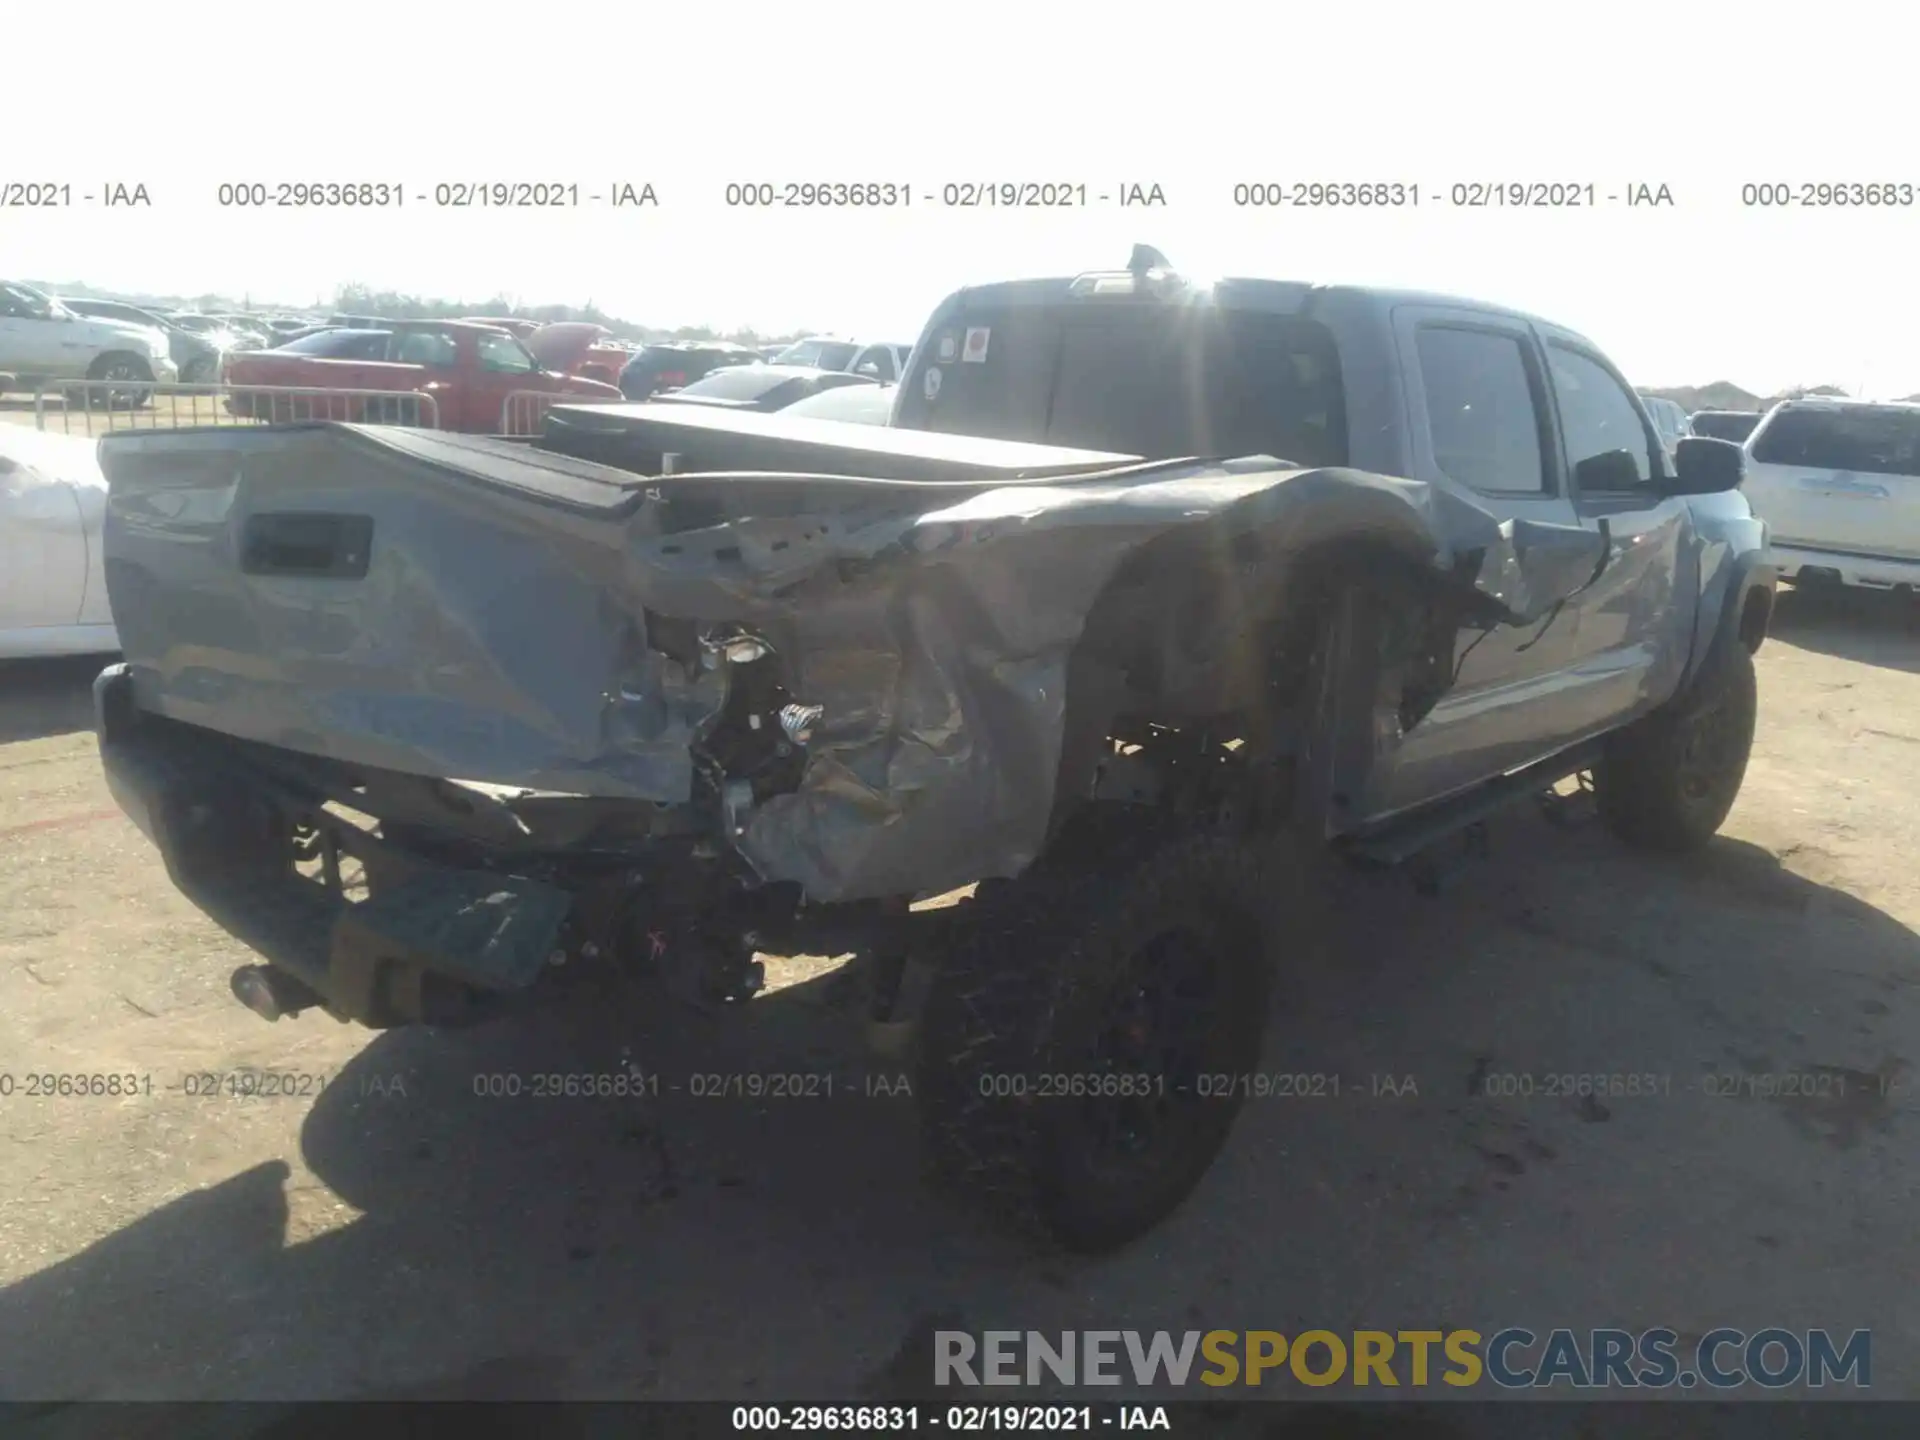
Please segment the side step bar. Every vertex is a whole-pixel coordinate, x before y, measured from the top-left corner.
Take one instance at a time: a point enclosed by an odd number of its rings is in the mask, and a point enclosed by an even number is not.
[[[1340,840],[1336,845],[1341,854],[1367,865],[1399,866],[1504,808],[1548,789],[1569,776],[1591,768],[1599,761],[1602,747],[1598,742],[1588,742],[1501,777],[1467,793],[1405,815]]]

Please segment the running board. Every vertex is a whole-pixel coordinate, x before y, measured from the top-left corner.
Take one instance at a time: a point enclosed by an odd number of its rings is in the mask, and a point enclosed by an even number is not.
[[[1510,805],[1546,790],[1570,776],[1593,767],[1600,757],[1601,746],[1591,743],[1562,752],[1530,766],[1498,778],[1467,793],[1394,819],[1336,842],[1340,853],[1368,865],[1399,866]]]

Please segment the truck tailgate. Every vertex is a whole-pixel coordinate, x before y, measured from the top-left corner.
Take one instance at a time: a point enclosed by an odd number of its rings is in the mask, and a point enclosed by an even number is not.
[[[1768,522],[1774,543],[1873,557],[1920,560],[1920,476],[1853,472],[1783,465],[1753,464],[1744,487],[1756,512]]]
[[[509,440],[396,427],[342,424],[113,433],[100,444],[109,486],[104,546],[107,584],[140,709],[245,739],[379,769],[599,796],[682,802],[692,793],[692,741],[725,701],[725,677],[685,657],[688,627],[779,619],[769,596],[840,558],[853,565],[899,532],[904,515],[1016,479],[1039,458],[1079,471],[1108,469],[1112,457],[935,436],[871,437],[874,428],[812,422],[823,441],[807,447],[786,436],[788,458],[868,467],[868,478],[796,473],[648,476]],[[748,425],[761,463],[779,458],[780,446]],[[941,476],[933,485],[889,477],[891,471]],[[862,457],[843,442],[846,432],[877,451]],[[653,626],[676,637],[655,649]]]
[[[320,425],[277,429],[117,433],[100,446],[110,489],[104,542],[107,583],[140,708],[240,737],[371,766],[480,781],[509,775],[559,791],[683,800],[689,785],[686,731],[709,714],[715,697],[660,680],[661,656],[646,647],[641,606],[626,612],[616,599],[627,589],[624,517],[633,507],[632,476],[494,441],[370,427]]]

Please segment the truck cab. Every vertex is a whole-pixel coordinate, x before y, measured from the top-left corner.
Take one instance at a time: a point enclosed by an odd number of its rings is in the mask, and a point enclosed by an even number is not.
[[[1539,761],[1647,713],[1678,690],[1712,638],[1700,606],[1662,602],[1667,593],[1717,595],[1729,583],[1771,585],[1756,571],[1760,532],[1718,458],[1719,481],[1683,476],[1639,395],[1598,347],[1577,332],[1504,307],[1442,295],[1259,279],[1193,284],[1162,264],[1120,271],[968,287],[943,302],[924,329],[890,415],[894,426],[1163,457],[1268,455],[1300,467],[1348,467],[1461,491],[1504,523],[1524,526],[1541,546],[1589,538],[1598,548],[1591,572],[1538,626],[1501,630],[1463,623],[1450,649],[1451,687],[1350,804],[1349,824],[1366,827]]]

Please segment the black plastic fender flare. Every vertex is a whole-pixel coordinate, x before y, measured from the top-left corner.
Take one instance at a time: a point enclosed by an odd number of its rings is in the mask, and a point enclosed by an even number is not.
[[[1711,591],[1701,595],[1702,606],[1717,603],[1718,609],[1711,621],[1711,632],[1705,644],[1696,644],[1678,691],[1683,692],[1715,662],[1726,646],[1749,643],[1742,626],[1752,597],[1757,593],[1765,594],[1769,619],[1779,576],[1763,550],[1756,549],[1735,554],[1728,559],[1726,576],[1716,582],[1717,602]],[[1756,650],[1765,633],[1764,628],[1749,648]]]

